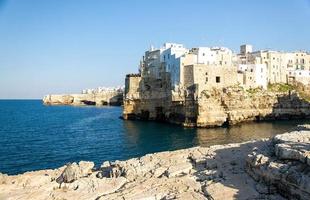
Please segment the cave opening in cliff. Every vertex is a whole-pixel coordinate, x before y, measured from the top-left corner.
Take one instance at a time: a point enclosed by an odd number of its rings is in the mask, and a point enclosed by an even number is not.
[[[85,105],[96,105],[96,102],[84,100],[82,101],[81,102]]]
[[[141,110],[140,119],[143,120],[148,120],[149,118],[150,112],[147,110]]]
[[[221,125],[224,127],[229,127],[230,126],[229,119],[230,118],[226,118],[225,122]]]
[[[104,106],[107,106],[108,104],[108,102],[107,101],[103,101],[100,103]]]
[[[156,112],[156,120],[159,121],[165,121],[165,114],[163,112],[163,107],[157,107],[155,108]]]

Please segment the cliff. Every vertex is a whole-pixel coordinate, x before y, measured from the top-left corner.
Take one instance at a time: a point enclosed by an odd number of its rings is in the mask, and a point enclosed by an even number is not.
[[[310,94],[309,90],[297,91],[290,88],[283,90],[244,89],[238,86],[233,86],[222,88],[211,88],[200,90],[196,85],[186,88],[176,88],[172,90],[169,86],[169,82],[162,80],[155,80],[138,77],[126,77],[127,91],[125,89],[123,119],[134,119],[149,120],[164,121],[191,127],[211,127],[227,125],[232,125],[243,122],[248,121],[270,120],[298,118],[310,118],[310,107],[309,98],[305,98],[305,94]]]
[[[123,101],[123,92],[121,91],[108,91],[104,92],[89,94],[74,94],[54,95],[46,95],[43,99],[43,103],[47,105],[95,105],[99,106],[106,105],[122,105]]]
[[[182,150],[149,154],[139,158],[135,158],[124,161],[105,162],[99,167],[94,167],[94,163],[82,161],[78,163],[72,163],[54,170],[45,170],[29,172],[20,175],[10,176],[0,173],[0,199],[101,199],[206,199],[282,199],[286,198],[293,199],[310,199],[310,163],[309,159],[310,151],[310,125],[299,126],[295,131],[275,136],[271,139],[265,139],[236,144],[220,145],[208,147],[196,147]]]
[[[197,107],[197,126],[201,127],[220,126],[224,124],[229,124],[231,125],[246,121],[273,120],[297,118],[310,118],[310,103],[299,96],[298,92],[275,92],[263,90],[249,90],[247,91],[237,87],[229,87],[222,90],[205,90],[198,100]]]

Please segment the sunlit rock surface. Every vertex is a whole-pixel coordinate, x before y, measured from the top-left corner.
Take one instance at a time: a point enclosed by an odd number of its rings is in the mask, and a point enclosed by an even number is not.
[[[47,105],[95,105],[99,106],[106,105],[114,105],[118,106],[122,104],[123,102],[123,92],[121,91],[109,91],[105,92],[90,94],[75,94],[55,95],[46,95],[43,99],[43,103]]]

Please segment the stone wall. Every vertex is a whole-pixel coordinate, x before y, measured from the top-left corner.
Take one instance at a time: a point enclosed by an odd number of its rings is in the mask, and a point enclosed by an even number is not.
[[[217,88],[221,88],[233,85],[235,85],[238,83],[237,74],[237,69],[233,67],[229,66],[220,66],[210,65],[200,64],[197,64],[193,65],[185,66],[184,73],[184,83],[185,87],[188,87],[194,85],[198,85],[199,87],[197,92],[199,93],[204,90],[213,88],[213,87]]]

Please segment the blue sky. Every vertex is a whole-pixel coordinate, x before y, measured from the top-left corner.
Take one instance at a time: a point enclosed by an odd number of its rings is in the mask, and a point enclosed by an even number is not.
[[[224,0],[212,1],[202,0],[184,1],[170,0],[144,1],[132,0],[128,1],[120,0],[107,1],[99,0],[65,0],[61,1],[45,0],[0,0],[0,98],[42,98],[43,95],[51,93],[76,93],[85,88],[94,88],[98,86],[115,86],[124,84],[124,76],[128,73],[137,72],[138,64],[143,52],[152,45],[159,47],[165,42],[173,42],[184,43],[186,47],[203,46],[226,46],[238,52],[239,44],[248,43],[254,45],[254,49],[271,49],[289,51],[300,49],[310,51],[310,0],[268,0],[252,1],[240,0],[230,1]]]

